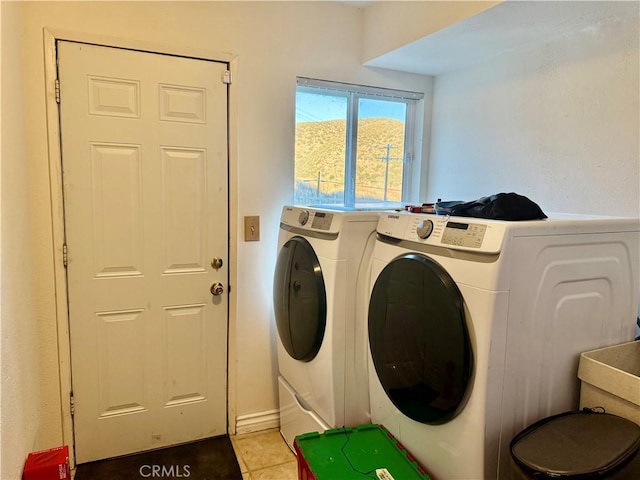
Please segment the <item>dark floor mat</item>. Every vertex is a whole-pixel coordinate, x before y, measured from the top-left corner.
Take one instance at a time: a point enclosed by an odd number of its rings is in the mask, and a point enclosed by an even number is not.
[[[164,480],[242,480],[242,474],[229,437],[225,435],[178,446],[127,456],[82,464],[77,466],[75,480],[131,480],[160,478]]]

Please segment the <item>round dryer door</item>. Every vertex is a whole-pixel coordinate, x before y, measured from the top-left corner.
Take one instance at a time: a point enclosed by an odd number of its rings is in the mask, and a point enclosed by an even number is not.
[[[384,268],[378,277],[372,290],[369,308],[369,340],[373,361],[377,375],[388,397],[399,410],[411,419],[427,424],[443,424],[454,418],[463,408],[470,392],[473,356],[462,295],[454,281],[440,265],[428,257],[418,254],[407,254],[396,258]]]
[[[324,280],[318,259],[310,243],[302,237],[296,236],[288,240],[279,252],[274,277],[274,308],[277,328],[280,340],[288,354],[295,359],[307,362],[315,357],[321,347],[326,325],[326,294]]]

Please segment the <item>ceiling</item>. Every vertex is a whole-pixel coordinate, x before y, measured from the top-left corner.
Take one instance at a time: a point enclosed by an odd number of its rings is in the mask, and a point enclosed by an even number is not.
[[[558,37],[597,27],[600,22],[618,18],[638,17],[640,3],[636,1],[506,1],[485,11],[369,61],[365,65],[421,74],[436,75],[474,64],[495,56]]]

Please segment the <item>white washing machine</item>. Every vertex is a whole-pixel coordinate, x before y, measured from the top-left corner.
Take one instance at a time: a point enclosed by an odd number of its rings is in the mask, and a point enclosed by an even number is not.
[[[509,443],[513,436],[529,424],[548,415],[579,408],[578,362],[580,352],[632,340],[639,292],[639,220],[552,215],[547,220],[516,222],[402,213],[381,215],[373,254],[368,322],[370,349],[369,381],[372,423],[382,423],[406,447],[436,480],[509,478]]]
[[[282,211],[278,244],[279,250],[274,278],[274,310],[278,334],[277,348],[279,372],[280,431],[292,450],[295,436],[304,433],[370,422],[367,378],[368,344],[366,329],[370,263],[379,213],[367,211],[344,211],[303,207],[286,206]]]

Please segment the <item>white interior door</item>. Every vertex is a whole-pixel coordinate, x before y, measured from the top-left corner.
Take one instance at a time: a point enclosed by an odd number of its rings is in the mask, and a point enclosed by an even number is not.
[[[68,285],[76,457],[79,463],[190,441],[226,433],[227,297],[228,214],[227,187],[227,89],[222,80],[227,64],[69,42],[58,42],[58,52],[61,99],[60,104]],[[223,285],[224,293],[213,296],[209,289],[215,281]],[[222,267],[213,268],[212,258],[221,258]]]

